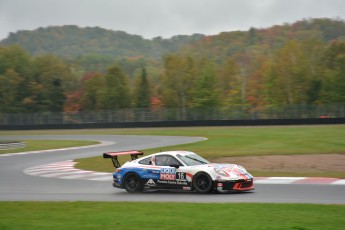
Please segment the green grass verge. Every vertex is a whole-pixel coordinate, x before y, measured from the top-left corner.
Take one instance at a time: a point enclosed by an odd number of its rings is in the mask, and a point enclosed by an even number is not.
[[[195,151],[206,157],[237,156],[269,155],[286,154],[290,155],[301,154],[312,154],[345,153],[345,125],[315,125],[311,126],[264,126],[254,127],[198,127],[176,128],[149,128],[107,129],[71,130],[49,130],[27,131],[0,131],[0,135],[41,135],[58,134],[62,135],[67,134],[106,134],[129,135],[165,135],[188,136],[197,136],[209,138],[207,141],[184,145],[180,145],[178,148]],[[166,150],[176,149],[176,146],[149,150],[147,153],[155,152],[161,149]]]
[[[0,154],[11,153],[42,150],[51,149],[65,148],[81,146],[84,146],[96,144],[100,143],[98,141],[94,141],[64,140],[53,140],[55,141],[47,140],[24,140],[22,141],[26,143],[26,148],[20,148],[4,150],[0,150]]]
[[[0,229],[4,230],[19,229],[23,230],[52,229],[58,230],[73,229],[163,229],[233,229],[244,230],[253,229],[261,230],[286,229],[295,229],[332,230],[343,229],[345,225],[345,205],[281,204],[257,204],[247,203],[239,204],[235,203],[223,204],[179,203],[133,203],[119,202],[115,203],[91,202],[0,202]]]
[[[345,144],[344,140],[345,134],[345,125],[337,125],[335,126],[303,126],[257,127],[209,127],[187,128],[171,128],[139,129],[117,129],[111,130],[113,134],[169,135],[184,136],[200,136],[208,138],[208,140],[189,144],[145,150],[145,155],[163,150],[175,150],[177,149],[193,151],[211,160],[218,157],[241,156],[285,155],[318,154],[328,154],[332,153],[345,154]],[[100,156],[84,159],[77,159],[78,163],[76,167],[83,169],[107,172],[113,172],[114,168],[109,160],[105,160]],[[275,173],[271,172],[252,172],[256,176],[292,176],[290,172]],[[345,173],[333,172],[324,172],[315,176],[337,177],[341,178],[345,177]],[[293,173],[292,171],[293,176],[312,176],[312,174],[304,173]],[[128,158],[119,158],[124,162]]]
[[[314,125],[312,126],[274,126],[242,127],[197,127],[175,128],[140,128],[118,129],[100,129],[78,130],[48,130],[26,131],[0,131],[0,135],[41,135],[58,134],[62,135],[67,134],[106,134],[129,135],[161,135],[184,136],[199,136],[208,138],[208,140],[190,144],[145,150],[145,155],[163,150],[186,150],[193,151],[211,160],[218,157],[239,156],[287,155],[310,154],[327,154],[332,153],[345,154],[345,125]],[[110,160],[102,159],[101,154],[97,157],[82,159],[76,159],[79,163],[75,166],[81,169],[105,172],[111,172],[114,170]],[[256,176],[288,176],[313,176],[313,174],[288,172],[277,173],[267,172],[251,172]],[[345,173],[331,172],[325,172],[314,176],[337,177],[341,178],[345,177]],[[127,158],[121,158],[122,162],[127,160]]]

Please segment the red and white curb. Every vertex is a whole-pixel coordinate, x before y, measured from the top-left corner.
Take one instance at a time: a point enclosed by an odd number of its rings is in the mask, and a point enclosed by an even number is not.
[[[341,185],[345,185],[345,179],[333,178],[313,177],[255,177],[254,181],[256,185],[257,184],[326,184]]]
[[[51,178],[70,179],[92,180],[97,181],[112,181],[112,173],[88,171],[77,169],[73,166],[77,163],[72,160],[67,161],[59,162],[32,167],[24,170],[24,173],[34,176],[38,176]],[[255,177],[254,180],[255,184],[324,184],[341,185],[345,185],[345,179],[332,178],[312,177]]]
[[[74,166],[77,162],[71,160],[59,162],[32,167],[25,169],[23,172],[29,175],[45,177],[49,178],[72,179],[90,180],[99,181],[112,181],[112,173],[100,172],[88,171],[76,169]]]

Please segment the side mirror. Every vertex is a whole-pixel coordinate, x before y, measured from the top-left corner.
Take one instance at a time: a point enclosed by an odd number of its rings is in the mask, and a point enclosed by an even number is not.
[[[169,165],[169,167],[179,168],[180,166],[177,164],[171,164],[173,165]]]

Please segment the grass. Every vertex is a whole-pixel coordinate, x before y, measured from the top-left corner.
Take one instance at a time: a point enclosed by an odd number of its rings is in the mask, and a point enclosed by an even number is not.
[[[345,125],[338,125],[336,126],[295,126],[273,127],[209,127],[187,128],[176,128],[134,129],[125,129],[113,130],[113,134],[132,134],[194,136],[200,136],[208,138],[208,140],[190,144],[145,150],[145,155],[163,150],[173,150],[180,149],[193,151],[211,160],[218,157],[241,156],[285,155],[320,154],[328,154],[332,153],[345,154]],[[75,166],[82,169],[109,172],[114,170],[110,160],[105,160],[100,156],[84,159],[76,159],[79,163]],[[257,176],[285,176],[289,176],[290,172],[283,173],[275,172],[252,172]],[[344,177],[345,173],[331,172],[324,172],[314,176]],[[311,176],[311,174],[291,172],[296,176]],[[124,162],[130,158],[119,158]]]
[[[91,145],[99,143],[98,141],[89,141],[69,140],[56,140],[52,141],[48,140],[24,140],[22,141],[26,143],[26,147],[6,150],[0,150],[0,154],[11,153],[42,150],[64,148],[80,146],[84,146]]]
[[[23,230],[52,229],[58,230],[63,229],[132,229],[226,229],[259,229],[272,230],[276,229],[333,230],[342,229],[345,225],[345,205],[282,204],[258,204],[250,203],[236,204],[232,203],[224,204],[180,203],[134,203],[118,202],[114,203],[104,202],[0,202],[0,229],[4,230],[19,229]]]
[[[180,136],[200,136],[208,138],[208,140],[190,144],[145,150],[145,155],[163,150],[173,150],[180,149],[193,151],[211,160],[218,157],[239,156],[287,155],[310,154],[328,154],[332,153],[345,154],[345,125],[315,125],[313,126],[275,126],[243,127],[198,127],[176,128],[141,128],[119,129],[100,129],[78,130],[48,130],[26,131],[0,131],[0,135],[41,135],[58,134],[62,135],[67,134],[101,134],[105,135],[109,134],[124,135],[157,135]],[[104,160],[101,155],[96,157],[83,159],[76,159],[79,163],[75,166],[81,169],[105,172],[111,172],[114,170],[110,160]],[[285,173],[263,172],[251,172],[256,176],[291,176],[289,171]],[[345,177],[345,173],[329,172],[325,172],[314,176]],[[293,176],[313,176],[302,172],[302,173],[293,173]],[[129,160],[126,158],[119,158],[123,162]]]

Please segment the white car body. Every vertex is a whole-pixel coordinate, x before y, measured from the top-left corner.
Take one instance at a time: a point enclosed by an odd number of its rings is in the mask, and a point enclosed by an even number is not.
[[[127,162],[122,167],[118,167],[114,175],[114,187],[120,188],[124,188],[129,192],[137,192],[145,190],[173,189],[190,190],[195,190],[200,193],[208,193],[212,191],[248,191],[254,189],[253,176],[249,173],[242,166],[235,164],[223,164],[211,163],[193,152],[185,151],[168,151],[154,154]],[[112,156],[125,155],[122,151],[115,153],[104,153]],[[106,158],[111,158],[107,156]]]

